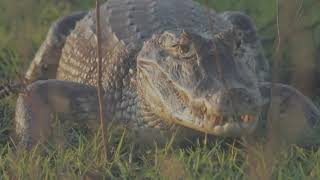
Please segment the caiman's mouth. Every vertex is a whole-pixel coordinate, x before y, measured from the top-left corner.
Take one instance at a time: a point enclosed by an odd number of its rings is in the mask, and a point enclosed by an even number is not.
[[[220,115],[207,116],[206,114],[204,119],[201,119],[194,117],[188,119],[187,117],[183,115],[179,115],[178,113],[174,113],[173,115],[177,123],[183,126],[199,130],[200,131],[210,134],[229,137],[236,136],[240,136],[252,133],[256,128],[258,123],[259,117],[258,115],[244,114],[245,115],[235,116],[218,116]]]

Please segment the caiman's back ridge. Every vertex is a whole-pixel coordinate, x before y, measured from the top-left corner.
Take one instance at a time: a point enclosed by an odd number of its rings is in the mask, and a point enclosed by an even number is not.
[[[249,135],[257,130],[259,117],[262,110],[271,98],[260,91],[270,87],[260,83],[268,72],[269,68],[264,58],[254,24],[248,16],[238,12],[217,13],[204,7],[197,3],[190,0],[110,0],[101,7],[101,16],[103,60],[103,85],[105,93],[106,111],[106,117],[138,131],[143,134],[147,129],[154,128],[169,132],[184,126],[190,136],[196,131],[203,132],[219,136],[236,136]],[[87,13],[77,13],[61,19],[55,23],[29,69],[27,78],[35,82],[28,86],[28,94],[19,96],[16,113],[16,131],[23,144],[31,144],[50,135],[52,113],[61,113],[81,122],[87,122],[97,119],[96,70],[96,29],[95,10]],[[279,88],[285,92],[291,92],[290,99],[301,106],[303,116],[309,126],[310,117],[307,113],[320,114],[312,103],[303,103],[308,99],[289,88]],[[58,46],[53,46],[50,40],[55,39]],[[35,81],[45,77],[52,80]],[[287,99],[280,97],[281,101]]]
[[[121,49],[129,54],[133,51],[139,51],[144,41],[150,38],[154,34],[160,33],[165,30],[182,29],[197,32],[202,35],[211,36],[213,32],[209,28],[209,20],[208,15],[203,7],[189,0],[183,2],[179,0],[164,1],[152,0],[130,0],[126,1],[112,0],[105,4],[101,8],[102,44],[106,60],[108,55],[113,54],[120,53]],[[97,74],[90,72],[90,67],[94,67],[95,61],[95,50],[96,44],[95,27],[95,11],[92,11],[77,24],[74,30],[67,39],[62,55],[58,71],[58,79],[66,79],[74,81],[84,82],[86,74]],[[221,20],[220,16],[213,16],[214,12],[210,12],[215,21],[221,22],[214,26],[215,33],[227,30],[231,25],[229,22]],[[129,62],[121,62],[121,59],[115,59],[114,62],[108,62],[113,66],[118,65],[121,67],[129,65],[120,63],[131,63]],[[135,58],[127,59],[134,62]],[[121,72],[117,72],[119,75]]]

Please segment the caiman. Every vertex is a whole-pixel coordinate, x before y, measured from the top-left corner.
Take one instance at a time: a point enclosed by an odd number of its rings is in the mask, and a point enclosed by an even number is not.
[[[198,132],[218,136],[230,137],[253,136],[266,121],[263,117],[269,106],[272,93],[274,101],[278,103],[279,116],[274,120],[287,123],[280,130],[294,137],[294,142],[302,140],[315,130],[320,113],[316,106],[306,97],[292,87],[275,83],[271,92],[272,83],[265,82],[269,73],[268,62],[264,56],[254,23],[251,18],[240,12],[230,11],[219,13],[191,0],[110,0],[101,6],[101,39],[103,70],[102,82],[103,84],[106,121],[112,121],[144,134],[149,129],[171,132],[181,128],[186,132],[176,136],[182,138]],[[18,97],[15,118],[16,132],[22,144],[33,144],[50,136],[52,115],[58,113],[68,116],[70,120],[81,122],[98,121],[97,72],[97,34],[95,9],[88,12],[78,12],[59,19],[52,25],[45,40],[36,54],[26,74],[26,79],[31,83]]]

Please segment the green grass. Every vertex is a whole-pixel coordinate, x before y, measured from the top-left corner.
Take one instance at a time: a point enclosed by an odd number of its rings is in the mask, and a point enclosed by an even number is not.
[[[100,179],[250,179],[262,179],[260,177],[270,177],[273,179],[320,179],[320,150],[316,149],[306,149],[296,146],[291,146],[278,152],[268,156],[267,150],[260,147],[250,148],[237,142],[223,139],[219,139],[210,143],[196,142],[190,146],[177,148],[173,146],[174,142],[174,137],[165,146],[135,144],[129,130],[112,127],[108,129],[108,153],[106,157],[103,151],[100,135],[93,133],[85,134],[80,132],[75,128],[69,128],[67,131],[69,135],[67,139],[62,140],[59,138],[52,140],[53,143],[39,145],[30,150],[25,150],[15,146],[12,142],[5,143],[0,150],[0,179],[81,179],[85,178]],[[61,128],[66,126],[57,126]]]
[[[81,179],[85,178],[100,179],[246,179],[250,178],[255,179],[262,179],[260,177],[271,177],[273,179],[320,179],[320,150],[314,149],[305,149],[295,146],[290,147],[286,150],[282,150],[271,164],[267,162],[273,157],[267,157],[265,152],[258,147],[253,150],[229,141],[219,140],[208,144],[200,143],[195,143],[195,145],[181,148],[177,148],[170,145],[170,143],[163,147],[151,146],[146,147],[136,146],[132,141],[132,137],[128,131],[122,128],[108,129],[108,155],[106,157],[102,150],[101,136],[97,135],[85,136],[80,133],[73,132],[73,143],[59,143],[39,145],[30,150],[26,150],[20,149],[11,143],[8,143],[1,148],[0,155],[0,179]]]
[[[10,137],[14,127],[13,122],[15,97],[11,97],[0,103],[0,179],[133,179],[261,179],[265,178],[280,179],[320,179],[320,152],[317,148],[309,149],[293,146],[277,151],[267,146],[251,148],[229,140],[221,139],[206,144],[201,141],[192,146],[184,147],[172,147],[169,140],[165,146],[155,145],[144,147],[134,144],[130,131],[119,128],[112,128],[108,130],[108,156],[106,157],[102,150],[102,145],[100,136],[93,133],[85,133],[75,127],[65,130],[58,122],[56,132],[58,138],[53,139],[51,143],[39,145],[31,150],[24,150],[16,146]],[[16,79],[16,72],[23,72],[32,58],[35,52],[45,37],[46,32],[51,22],[61,16],[69,13],[74,10],[87,9],[95,4],[92,0],[66,0],[62,1],[48,0],[0,0],[0,73],[1,79]],[[274,19],[276,11],[276,1],[264,1],[258,2],[251,0],[227,0],[225,1],[209,1],[210,5],[219,11],[228,9],[245,11],[252,16],[257,24],[260,34],[267,39],[274,39],[276,30],[274,23],[268,26],[264,26]],[[284,62],[282,66],[285,73],[281,74],[284,80],[290,79],[290,48],[286,47],[283,51]],[[320,3],[312,6],[306,15],[311,17],[310,25],[320,20],[320,13],[316,13]],[[313,39],[315,46],[319,46],[320,27],[314,26],[312,30],[315,38]],[[264,43],[268,57],[272,57],[273,51],[272,42],[266,41]],[[312,1],[306,0],[303,7],[307,7]],[[67,140],[59,137],[65,137],[63,133],[67,133]]]

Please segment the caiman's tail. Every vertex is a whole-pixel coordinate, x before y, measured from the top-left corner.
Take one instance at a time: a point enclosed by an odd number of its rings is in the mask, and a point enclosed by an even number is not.
[[[22,88],[22,85],[19,83],[9,83],[5,84],[1,84],[0,87],[0,100],[1,100],[13,94],[17,94],[17,93],[21,92]]]

